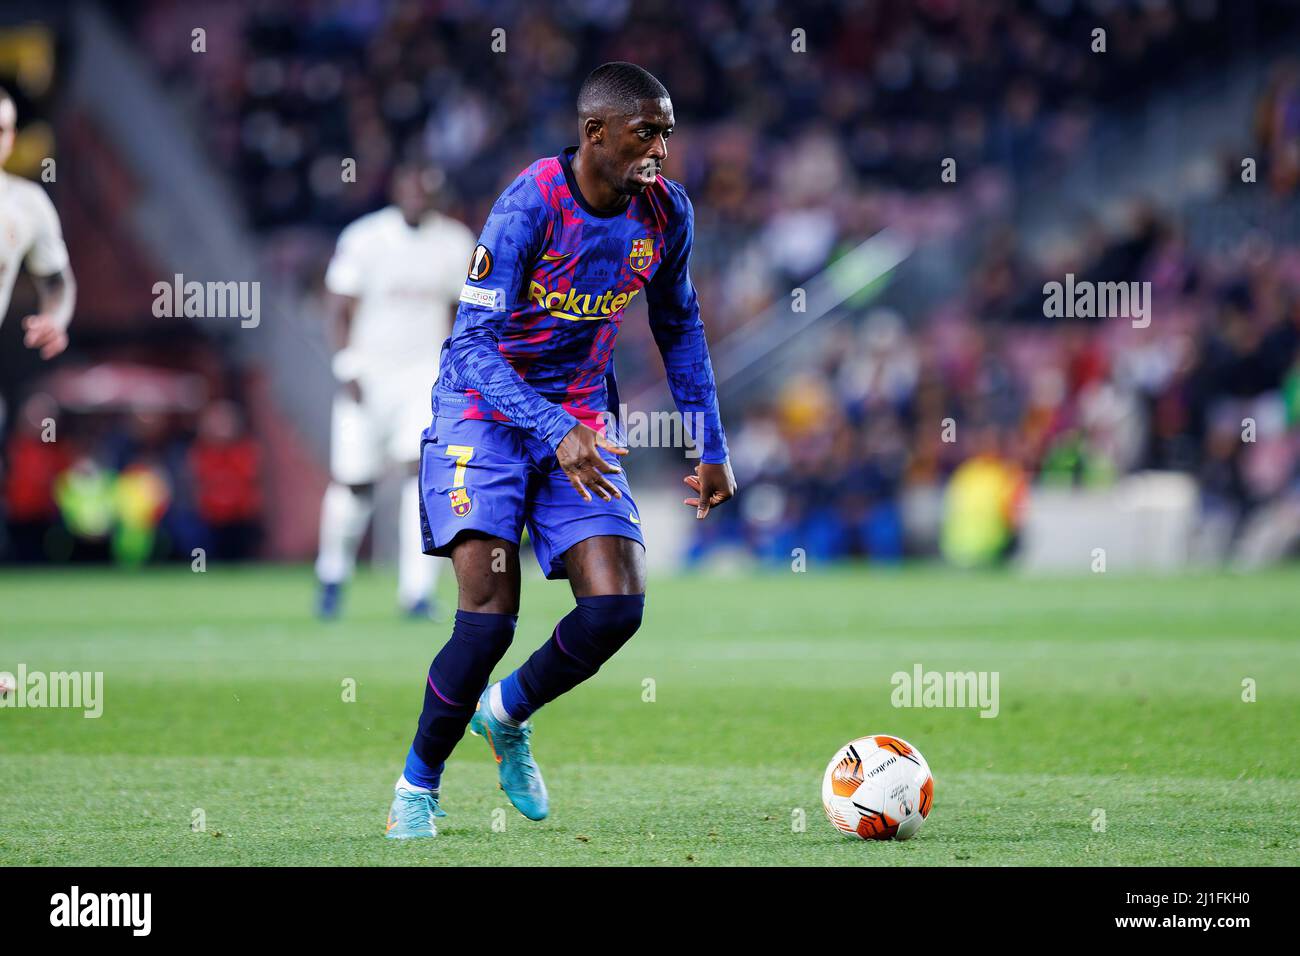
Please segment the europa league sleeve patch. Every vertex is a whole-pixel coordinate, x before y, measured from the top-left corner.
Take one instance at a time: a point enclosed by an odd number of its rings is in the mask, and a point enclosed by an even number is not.
[[[472,281],[480,281],[486,278],[491,273],[493,265],[493,258],[489,250],[483,244],[478,244],[474,250],[469,267],[468,278]]]

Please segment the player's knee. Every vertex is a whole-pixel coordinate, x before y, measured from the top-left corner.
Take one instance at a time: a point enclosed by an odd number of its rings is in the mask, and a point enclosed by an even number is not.
[[[471,612],[462,609],[457,611],[452,637],[435,658],[430,670],[430,681],[436,694],[447,703],[459,707],[472,707],[487,682],[491,672],[507,651],[514,637],[517,620],[516,615]]]
[[[578,657],[597,669],[613,656],[638,630],[642,621],[645,598],[644,594],[629,595],[607,595],[579,598],[577,604],[583,624],[581,642],[583,646],[574,650]]]
[[[477,613],[506,615],[517,614],[519,607],[519,596],[516,589],[506,584],[498,584],[494,581],[462,582],[458,590],[458,605],[461,609]]]
[[[477,613],[457,609],[454,636],[458,639],[463,640],[478,649],[482,657],[491,658],[493,665],[505,654],[513,640],[517,623],[517,614]]]

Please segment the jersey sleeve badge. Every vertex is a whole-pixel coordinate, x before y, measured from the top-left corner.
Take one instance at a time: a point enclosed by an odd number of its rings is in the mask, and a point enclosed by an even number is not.
[[[477,282],[483,280],[491,273],[493,265],[493,258],[490,251],[483,244],[478,244],[475,248],[471,258],[468,274],[469,280]]]

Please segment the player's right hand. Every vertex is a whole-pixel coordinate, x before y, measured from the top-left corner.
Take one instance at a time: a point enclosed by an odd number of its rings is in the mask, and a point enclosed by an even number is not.
[[[621,468],[606,461],[598,451],[602,448],[616,455],[625,455],[629,450],[614,444],[589,427],[579,422],[564,438],[556,450],[557,461],[566,474],[572,486],[585,501],[592,501],[589,487],[606,502],[621,497],[621,492],[603,474],[620,473]]]
[[[53,316],[42,314],[28,315],[22,322],[24,333],[24,345],[29,348],[38,349],[42,359],[49,360],[62,353],[67,347],[69,340],[65,329]]]

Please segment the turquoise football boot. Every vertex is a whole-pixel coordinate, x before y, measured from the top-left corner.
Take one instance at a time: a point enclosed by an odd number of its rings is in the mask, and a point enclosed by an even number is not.
[[[437,830],[434,818],[448,815],[438,807],[439,793],[435,791],[415,791],[404,788],[398,788],[389,812],[386,827],[386,838],[393,839],[427,838],[436,837]]]
[[[529,740],[532,728],[530,722],[525,722],[519,727],[512,727],[499,721],[492,715],[488,700],[489,691],[485,690],[480,697],[469,726],[471,733],[486,739],[499,766],[500,787],[514,806],[524,817],[535,821],[544,819],[548,814],[549,804],[547,791],[539,769],[532,755]]]

